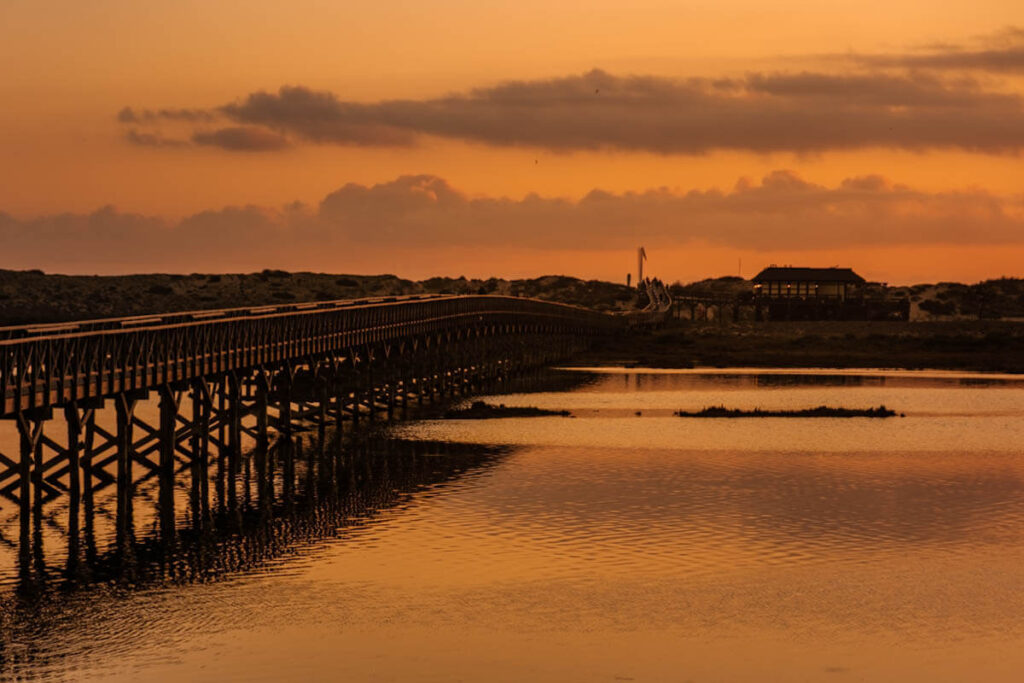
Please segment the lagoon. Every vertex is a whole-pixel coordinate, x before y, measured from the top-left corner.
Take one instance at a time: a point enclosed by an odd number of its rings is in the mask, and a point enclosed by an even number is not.
[[[427,419],[394,424],[363,453],[383,465],[355,483],[346,507],[312,512],[316,529],[284,544],[276,555],[187,582],[97,583],[19,606],[4,621],[2,673],[5,677],[88,680],[717,681],[1013,681],[1024,668],[1024,391],[1021,376],[884,370],[675,370],[586,368],[555,371],[571,378],[568,389],[483,397],[490,403],[569,411],[573,415],[481,420]],[[676,417],[671,413],[719,404],[731,408],[801,409],[824,404],[858,409],[885,404],[906,418],[700,420]],[[8,553],[0,570],[5,589],[17,587],[16,564]]]

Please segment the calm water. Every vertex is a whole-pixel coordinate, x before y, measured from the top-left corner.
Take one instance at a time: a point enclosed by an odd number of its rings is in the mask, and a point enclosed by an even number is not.
[[[2,671],[13,677],[93,680],[622,681],[1017,681],[1024,675],[1024,380],[1012,377],[932,373],[619,370],[580,375],[587,383],[572,390],[493,397],[490,402],[571,410],[574,418],[420,421],[395,426],[391,440],[366,447],[367,464],[352,467],[352,494],[342,508],[310,510],[267,536],[238,536],[204,546],[217,560],[186,580],[99,585],[8,606],[2,631]],[[905,414],[904,418],[703,420],[672,417],[672,411],[718,405],[736,408],[806,408],[823,404],[864,408],[884,404]],[[0,574],[9,593],[18,585],[16,552],[7,548]],[[60,567],[59,541],[45,561]],[[0,508],[7,540],[12,510]]]

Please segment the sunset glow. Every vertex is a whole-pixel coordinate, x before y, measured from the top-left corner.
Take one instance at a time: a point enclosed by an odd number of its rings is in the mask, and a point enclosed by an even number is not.
[[[0,266],[80,273],[253,270],[269,267],[336,272],[392,272],[407,277],[566,274],[621,280],[637,244],[648,244],[653,266],[667,280],[688,280],[755,270],[768,262],[855,265],[870,279],[898,282],[981,279],[1021,273],[1024,238],[1020,152],[1024,143],[1024,15],[1017,2],[985,1],[953,8],[922,2],[864,2],[853,5],[735,1],[698,6],[663,1],[564,3],[343,3],[318,1],[233,3],[35,2],[12,0],[0,6],[0,99]],[[231,248],[213,252],[209,240]]]
[[[1024,670],[1024,72],[1024,0],[685,0],[0,0],[0,681],[290,681],[550,683],[621,681],[1016,683]]]

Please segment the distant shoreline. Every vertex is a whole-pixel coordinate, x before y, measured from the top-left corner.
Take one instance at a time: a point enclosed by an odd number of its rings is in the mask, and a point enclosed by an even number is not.
[[[585,365],[571,360],[557,366],[555,370],[595,374],[661,374],[741,376],[745,375],[789,377],[804,377],[810,375],[826,375],[836,377],[876,377],[881,379],[902,377],[991,381],[996,380],[1024,381],[1024,373],[1013,373],[984,370],[965,370],[945,368],[853,367],[792,366],[788,367],[758,366],[721,366],[695,365],[687,367],[662,367],[639,365],[633,362],[615,361],[600,365]]]
[[[622,284],[554,275],[528,279],[476,279],[441,277],[415,281],[391,275],[361,275],[296,272],[273,270],[244,274],[147,274],[120,276],[72,276],[0,269],[0,326],[53,323],[187,311],[279,305],[336,300],[422,294],[488,294],[537,298],[610,312],[631,310],[637,308],[639,292]]]
[[[607,365],[626,362],[646,367],[687,368],[701,365],[714,367],[843,368],[874,367],[1024,373],[1024,324],[1021,320],[934,316],[910,322],[814,321],[672,320],[659,330],[603,340],[595,348],[572,359],[575,364]],[[102,276],[69,276],[0,269],[0,326],[47,323],[181,311],[267,305],[412,294],[494,294],[537,298],[610,312],[634,311],[640,302],[638,290],[614,283],[555,275],[521,280],[441,278],[413,281],[390,275],[369,276],[268,270],[249,274],[222,274]],[[905,289],[919,311],[930,301],[941,301],[945,310],[968,311],[985,294],[987,309],[1013,319],[1017,307],[1024,307],[1023,280],[1003,279],[968,286],[954,283]],[[735,276],[670,287],[681,295],[736,297],[750,286]]]
[[[858,369],[869,368],[1024,373],[1024,323],[1013,321],[978,321],[888,322],[823,321],[714,324],[679,321],[647,334],[602,340],[596,347],[573,358],[573,365],[632,365],[655,368],[677,368],[710,367]]]
[[[100,318],[158,314],[171,312],[419,294],[491,294],[537,298],[610,312],[633,311],[647,303],[644,294],[621,283],[559,275],[523,279],[446,277],[411,280],[388,274],[376,275],[300,272],[267,269],[253,273],[136,274],[103,276],[48,274],[41,271],[0,269],[0,326],[65,322]],[[889,287],[889,297],[908,300],[912,322],[955,322],[967,320],[1024,320],[1024,279],[1003,277],[969,285],[952,282]],[[749,298],[753,283],[733,275],[684,284],[677,282],[667,288],[676,301],[734,301]],[[679,313],[702,318],[709,317],[704,308],[682,304]],[[752,322],[753,308],[746,306],[739,322]],[[713,308],[710,317],[718,318],[723,311]],[[732,321],[732,312],[726,309],[725,314]]]

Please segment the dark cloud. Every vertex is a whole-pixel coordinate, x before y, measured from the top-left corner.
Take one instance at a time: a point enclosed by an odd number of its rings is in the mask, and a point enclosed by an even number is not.
[[[183,147],[189,145],[189,141],[165,137],[158,133],[141,132],[135,129],[129,129],[125,134],[125,139],[132,144],[141,146],[164,147]]]
[[[434,99],[385,101],[374,103],[345,102],[333,94],[299,87],[283,87],[276,93],[256,93],[219,111],[239,123],[265,126],[309,142],[366,145],[408,145],[424,134],[501,146],[530,146],[560,151],[610,149],[675,154],[697,154],[717,149],[813,152],[822,150],[879,147],[910,149],[952,148],[993,153],[1015,152],[1024,147],[1024,111],[1020,95],[987,91],[970,79],[947,80],[927,73],[894,74],[757,73],[738,79],[675,79],[647,76],[616,76],[596,69],[581,75],[545,80],[515,81]]]
[[[434,175],[405,176],[377,185],[348,184],[325,197],[315,209],[296,204],[277,209],[246,206],[200,212],[175,223],[106,208],[90,214],[67,214],[22,220],[0,213],[1,267],[54,266],[54,257],[63,259],[58,267],[82,270],[67,263],[101,264],[121,259],[139,271],[164,268],[189,269],[195,260],[209,261],[212,253],[239,268],[262,268],[267,263],[309,264],[353,254],[417,253],[427,249],[499,250],[504,249],[586,250],[631,249],[639,242],[651,246],[717,245],[746,250],[805,250],[908,245],[1024,245],[1024,205],[1020,200],[998,197],[979,190],[930,193],[895,184],[878,175],[849,178],[833,188],[811,183],[788,171],[777,171],[756,182],[741,180],[730,190],[676,191],[665,188],[619,194],[596,190],[577,200],[529,195],[522,199],[470,197]]]
[[[417,132],[374,120],[365,105],[341,102],[333,93],[315,91],[302,87],[284,86],[275,94],[261,92],[251,94],[242,101],[222,107],[221,112],[230,118],[244,123],[257,124],[295,133],[312,142],[372,146],[406,146],[413,143]]]
[[[921,49],[896,53],[872,54],[845,54],[832,56],[870,67],[881,68],[895,67],[918,69],[974,71],[1015,74],[1024,73],[1024,29],[1010,26],[994,33],[982,36],[969,45],[944,43],[929,45]]]
[[[214,146],[233,151],[269,151],[282,149],[289,146],[287,138],[280,134],[265,128],[253,126],[239,126],[223,128],[211,131],[199,131],[193,134],[192,141],[199,145]]]
[[[983,105],[1019,107],[1021,103],[1017,96],[984,92],[976,82],[969,79],[958,79],[954,86],[934,76],[920,74],[910,77],[903,75],[875,74],[866,75],[858,74],[838,75],[809,72],[792,73],[750,74],[742,85],[748,92],[780,97],[807,100],[812,104],[816,100],[841,101],[847,106],[929,108],[965,108]]]
[[[700,154],[714,150],[815,152],[838,149],[885,148],[914,150],[951,149],[998,154],[1019,152],[1024,146],[1024,97],[1012,83],[994,83],[992,73],[1008,75],[1024,74],[1024,29],[1012,26],[963,44],[935,44],[894,53],[825,55],[833,70],[758,72],[735,78],[673,78],[639,75],[616,75],[597,69],[582,74],[546,79],[509,81],[432,98],[361,102],[346,100],[336,93],[286,85],[275,92],[255,92],[213,109],[124,109],[117,115],[121,123],[152,126],[164,123],[190,126],[196,142],[231,150],[280,149],[285,141],[360,146],[410,146],[426,135],[498,146],[520,146],[562,151],[610,149],[668,154]],[[195,130],[196,125],[227,120],[236,126],[215,131]]]
[[[196,123],[213,121],[216,117],[216,113],[200,109],[136,109],[126,106],[118,112],[117,119],[120,123],[131,124],[141,124],[157,122],[163,120]]]
[[[982,71],[1009,73],[1024,73],[1024,46],[1001,49],[971,50],[949,49],[918,54],[847,55],[843,58],[865,65],[876,67],[902,67],[932,69]]]

